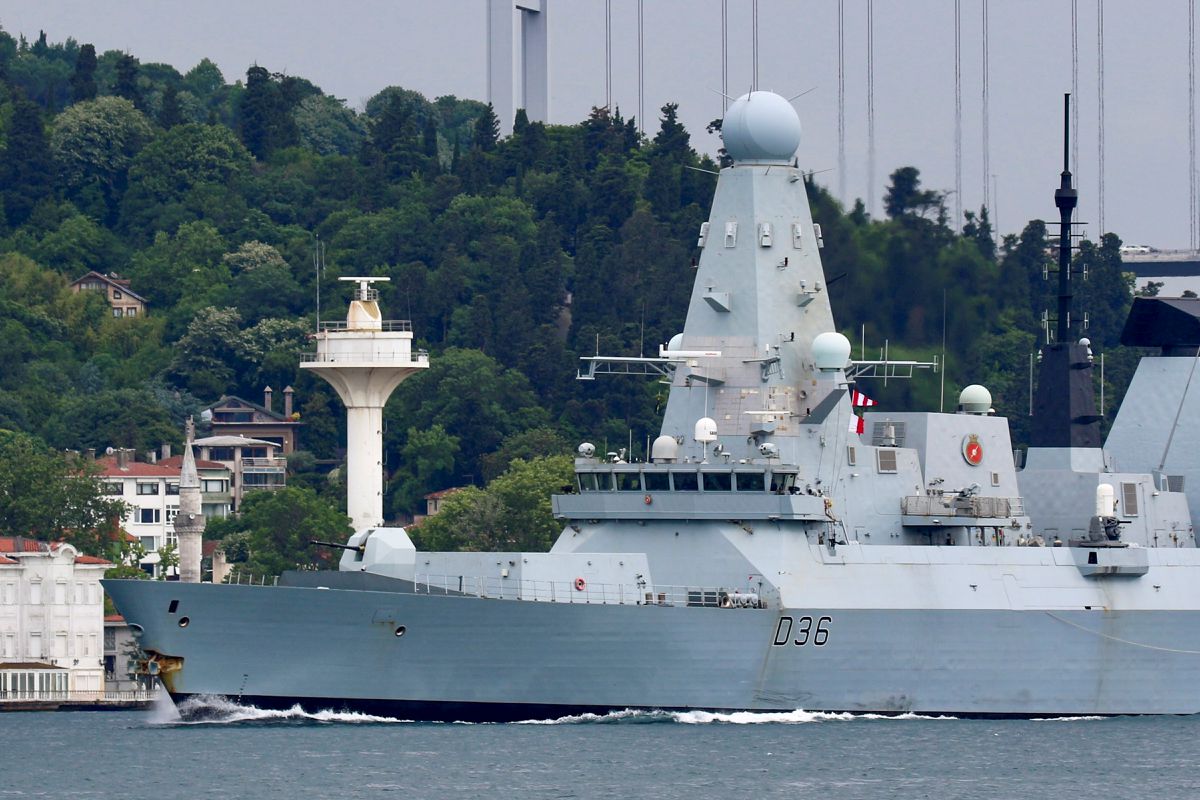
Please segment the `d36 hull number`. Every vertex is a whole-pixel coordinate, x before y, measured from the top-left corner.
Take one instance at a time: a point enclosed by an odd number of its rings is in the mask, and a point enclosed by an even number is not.
[[[773,641],[773,646],[785,646],[789,644],[802,647],[810,644],[819,647],[826,645],[829,638],[832,618],[828,616],[823,616],[816,618],[809,616],[803,616],[796,618],[781,615]]]

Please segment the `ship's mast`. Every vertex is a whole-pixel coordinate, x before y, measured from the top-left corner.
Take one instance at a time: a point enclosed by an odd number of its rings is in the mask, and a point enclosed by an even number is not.
[[[1064,139],[1063,146],[1064,166],[1061,175],[1060,187],[1055,193],[1055,202],[1060,214],[1059,248],[1058,259],[1058,277],[1059,289],[1057,310],[1056,341],[1068,343],[1070,335],[1070,319],[1072,296],[1070,283],[1071,263],[1071,244],[1072,216],[1078,202],[1077,191],[1073,188],[1069,162],[1070,144],[1070,93],[1064,93]]]

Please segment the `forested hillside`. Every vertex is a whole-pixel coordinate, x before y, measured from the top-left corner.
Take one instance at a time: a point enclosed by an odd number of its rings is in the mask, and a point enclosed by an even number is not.
[[[690,290],[697,232],[707,213],[718,165],[694,151],[670,104],[641,137],[635,121],[601,108],[574,126],[542,125],[517,114],[513,135],[500,140],[494,113],[478,101],[385,87],[358,112],[305,79],[254,66],[232,83],[207,59],[185,71],[84,44],[17,41],[0,31],[0,342],[0,429],[27,434],[52,449],[154,446],[181,439],[182,419],[225,393],[256,399],[265,387],[293,386],[303,425],[292,483],[317,489],[336,504],[342,495],[324,476],[344,445],[343,413],[331,388],[296,365],[316,322],[318,290],[322,319],[340,319],[349,293],[339,275],[388,275],[380,297],[387,316],[409,319],[433,366],[400,386],[386,410],[387,513],[400,516],[422,509],[425,492],[497,478],[514,460],[566,453],[581,439],[633,445],[635,458],[656,431],[666,387],[638,377],[576,382],[578,355],[649,355],[681,328]],[[860,205],[845,212],[823,187],[809,182],[836,319],[856,344],[864,324],[869,352],[889,341],[892,357],[929,357],[947,347],[947,409],[964,383],[983,382],[1022,432],[1028,363],[1051,285],[1042,279],[1047,231],[1038,223],[996,247],[984,210],[957,232],[948,223],[942,194],[923,189],[911,166],[892,174],[885,220],[870,220]],[[1079,296],[1113,383],[1122,389],[1132,360],[1115,346],[1130,298],[1113,235],[1081,249],[1091,278]],[[146,317],[114,319],[101,295],[66,288],[89,270],[120,274],[150,303]],[[863,388],[893,408],[937,408],[939,376]],[[1058,177],[1047,174],[1047,214]]]

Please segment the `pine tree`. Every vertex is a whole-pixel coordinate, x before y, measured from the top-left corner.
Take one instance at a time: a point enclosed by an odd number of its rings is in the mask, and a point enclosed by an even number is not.
[[[14,102],[8,135],[8,143],[0,168],[0,196],[8,222],[13,227],[23,224],[29,217],[38,203],[53,193],[53,162],[38,105],[25,99]]]
[[[172,85],[168,85],[163,93],[161,106],[158,117],[159,124],[165,129],[169,129],[183,122],[182,110],[179,102],[177,89]]]
[[[135,107],[142,108],[142,100],[141,93],[138,83],[139,64],[136,58],[128,54],[123,54],[118,61],[116,67],[116,78],[115,93],[119,96],[129,100],[134,103]]]
[[[97,96],[97,88],[95,77],[97,66],[97,60],[94,45],[89,43],[81,46],[76,60],[75,69],[70,82],[73,102],[80,102],[93,99]]]
[[[499,137],[500,130],[498,118],[491,103],[489,103],[483,113],[477,118],[474,129],[474,148],[487,152],[494,150]]]

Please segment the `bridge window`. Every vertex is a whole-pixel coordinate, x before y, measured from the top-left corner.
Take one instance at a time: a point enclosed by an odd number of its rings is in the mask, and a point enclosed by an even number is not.
[[[772,473],[771,478],[771,491],[777,494],[786,494],[791,493],[795,486],[796,478],[796,473]]]
[[[740,492],[763,492],[765,487],[765,475],[760,472],[737,472],[736,475],[736,489]]]
[[[663,492],[670,491],[670,486],[669,477],[667,472],[652,472],[648,471],[642,474],[646,492]]]
[[[614,476],[616,487],[618,491],[624,491],[641,492],[641,488],[640,473],[634,472],[614,472]]]
[[[703,472],[703,483],[705,492],[726,492],[731,491],[732,474],[725,472]]]
[[[578,477],[580,492],[594,492],[599,490],[596,473],[578,473]]]
[[[693,492],[698,491],[698,476],[696,472],[680,472],[671,472],[672,481],[675,491],[689,491]]]

